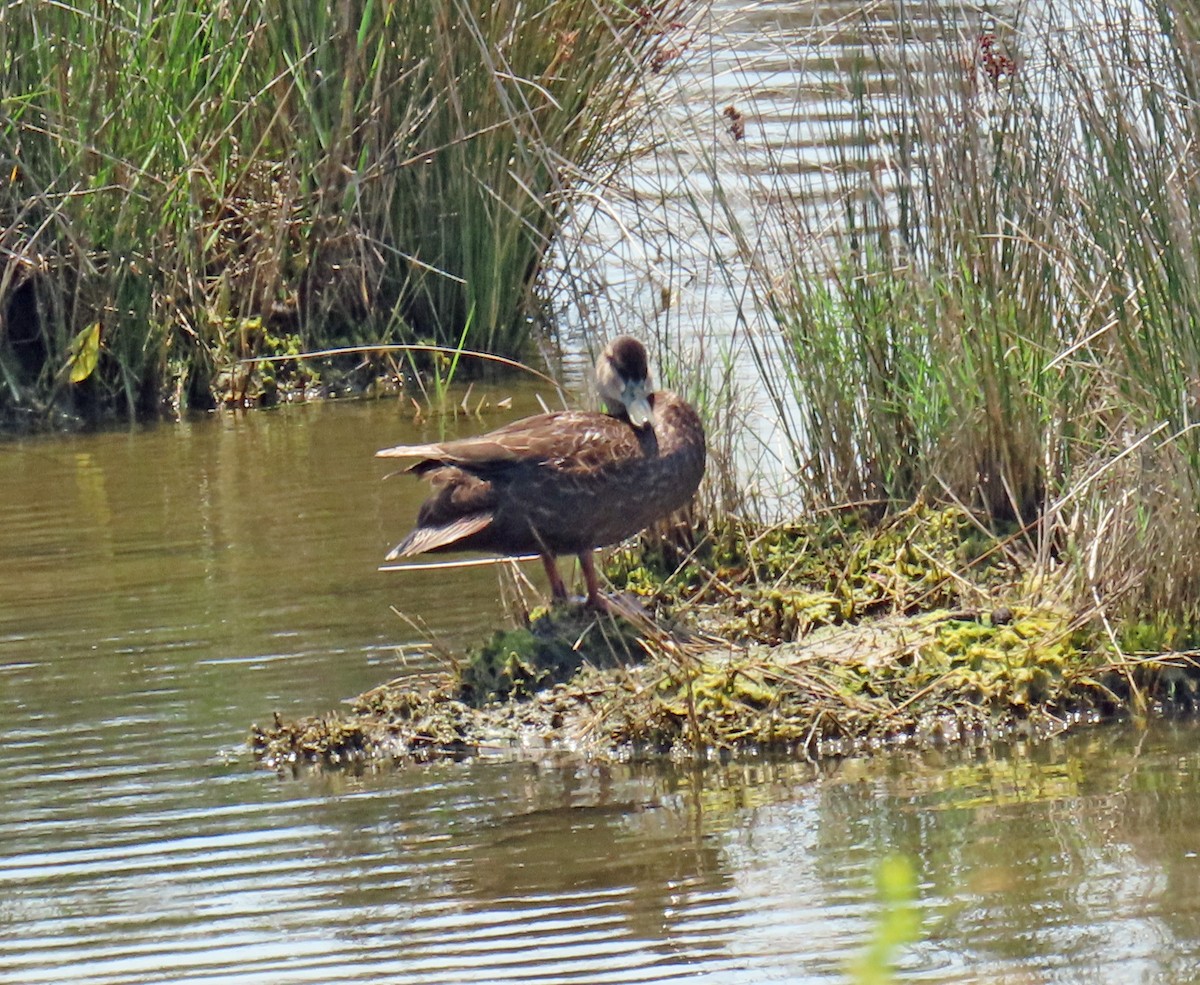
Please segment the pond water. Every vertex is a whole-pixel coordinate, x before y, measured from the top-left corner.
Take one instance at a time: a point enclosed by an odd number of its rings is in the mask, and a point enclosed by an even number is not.
[[[375,566],[412,517],[419,483],[385,474],[373,450],[441,427],[415,427],[404,405],[389,401],[301,406],[128,431],[0,444],[0,804],[0,983],[581,982],[836,982],[867,943],[882,909],[873,876],[882,857],[908,856],[919,874],[920,936],[900,953],[905,981],[962,982],[1192,981],[1200,968],[1200,735],[1192,724],[1099,728],[1037,747],[890,756],[825,765],[756,762],[699,768],[486,758],[364,775],[281,777],[254,768],[241,744],[252,721],[322,711],[382,680],[436,666],[430,636],[453,648],[501,618],[495,570],[381,574]],[[506,387],[476,392],[515,398],[511,416],[534,409],[533,393]],[[447,423],[449,432],[487,427],[492,416]],[[414,630],[390,606],[427,625]]]

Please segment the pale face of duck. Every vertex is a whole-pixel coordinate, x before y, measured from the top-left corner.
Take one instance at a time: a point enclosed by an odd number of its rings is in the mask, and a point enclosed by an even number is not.
[[[612,413],[620,406],[635,427],[641,428],[653,423],[653,411],[650,398],[654,391],[649,375],[645,349],[639,341],[627,336],[623,336],[609,343],[596,364],[598,394]]]

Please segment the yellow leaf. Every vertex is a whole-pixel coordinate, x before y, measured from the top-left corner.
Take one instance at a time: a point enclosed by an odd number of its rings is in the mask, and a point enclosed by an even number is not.
[[[87,379],[94,371],[98,361],[100,346],[101,326],[98,321],[80,332],[71,342],[69,359],[70,375],[70,383],[80,383]]]

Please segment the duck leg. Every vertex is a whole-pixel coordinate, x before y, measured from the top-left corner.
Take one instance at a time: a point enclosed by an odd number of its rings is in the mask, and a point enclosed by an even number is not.
[[[551,586],[552,596],[553,601],[564,601],[568,598],[565,584],[558,569],[555,557],[547,552],[540,555]]]
[[[601,595],[594,563],[594,553],[590,549],[579,554],[579,558],[587,586],[587,593],[586,606],[600,612],[610,612],[610,607],[606,599]]]

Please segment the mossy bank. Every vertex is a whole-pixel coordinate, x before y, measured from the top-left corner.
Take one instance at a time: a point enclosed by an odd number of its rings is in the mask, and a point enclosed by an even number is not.
[[[987,534],[966,513],[919,506],[879,522],[850,510],[815,520],[754,531],[732,525],[708,532],[695,549],[681,554],[661,540],[616,552],[606,567],[626,614],[606,616],[570,607],[536,613],[521,627],[496,633],[444,674],[399,678],[356,697],[345,710],[253,728],[249,745],[268,767],[352,766],[499,752],[525,754],[555,751],[606,757],[760,755],[838,756],[885,745],[991,740],[1015,733],[1047,734],[1115,717],[1192,713],[1197,709],[1200,668],[1186,631],[1165,626],[1112,627],[1095,614],[1057,604],[1053,576],[1024,555],[1022,537]]]

